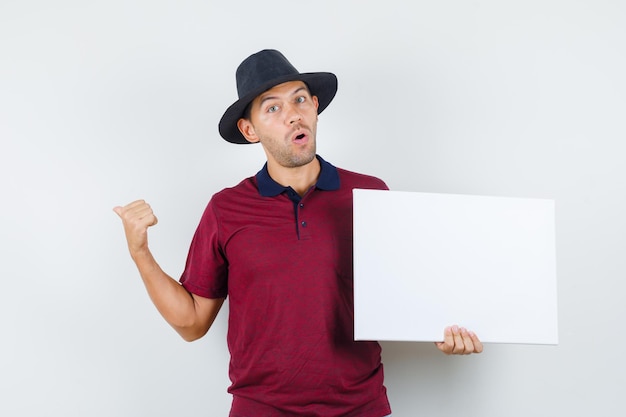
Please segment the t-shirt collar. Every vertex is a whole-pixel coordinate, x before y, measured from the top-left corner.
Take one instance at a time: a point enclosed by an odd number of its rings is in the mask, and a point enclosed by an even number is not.
[[[321,170],[317,181],[315,185],[316,188],[328,191],[336,190],[340,187],[339,175],[335,166],[327,162],[318,155],[316,156],[320,163]],[[260,194],[265,197],[270,197],[277,196],[285,191],[290,187],[285,187],[273,180],[270,176],[267,167],[267,163],[265,163],[263,167],[256,175],[256,179],[259,191]]]

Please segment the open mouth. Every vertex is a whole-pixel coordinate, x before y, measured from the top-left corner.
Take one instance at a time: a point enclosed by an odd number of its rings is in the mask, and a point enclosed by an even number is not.
[[[309,138],[307,131],[303,129],[299,129],[298,131],[291,133],[294,135],[292,136],[291,136],[293,144],[294,143],[300,145],[306,144],[308,142]]]

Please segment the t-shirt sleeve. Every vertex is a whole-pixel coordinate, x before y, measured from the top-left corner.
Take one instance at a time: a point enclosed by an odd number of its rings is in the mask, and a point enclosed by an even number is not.
[[[184,271],[179,282],[191,293],[207,298],[226,298],[228,291],[228,262],[223,252],[220,240],[219,221],[213,199],[204,211],[191,243]]]

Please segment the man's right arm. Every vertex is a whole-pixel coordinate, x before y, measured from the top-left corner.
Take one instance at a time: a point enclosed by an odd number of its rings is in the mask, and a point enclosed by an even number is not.
[[[164,272],[154,258],[148,247],[147,236],[147,229],[157,223],[157,219],[149,205],[144,200],[139,200],[122,207],[118,206],[113,209],[119,216],[123,223],[130,254],[138,269],[145,286],[152,301],[165,320],[187,341],[193,341],[203,336],[208,331],[224,302],[224,298],[214,299],[205,298],[190,293],[178,282]]]

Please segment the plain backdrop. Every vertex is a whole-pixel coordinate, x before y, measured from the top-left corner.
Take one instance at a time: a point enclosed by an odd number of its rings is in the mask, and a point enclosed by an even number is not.
[[[265,160],[261,147],[225,143],[217,134],[217,121],[236,97],[234,70],[243,58],[263,48],[279,48],[300,71],[333,71],[339,78],[339,94],[319,119],[318,152],[335,165],[381,177],[395,190],[555,199],[560,345],[556,346],[487,345],[482,356],[445,357],[431,343],[383,343],[386,383],[395,416],[604,416],[620,411],[626,376],[622,350],[626,335],[621,329],[625,316],[626,240],[626,5],[619,0],[441,1],[258,1],[74,0],[0,0],[0,412],[1,416],[226,416],[231,402],[227,389],[226,307],[207,336],[190,344],[177,337],[154,309],[128,254],[120,222],[111,208],[142,197],[151,203],[160,221],[150,234],[151,248],[163,268],[175,278],[181,274],[192,234],[210,195],[257,172]]]

